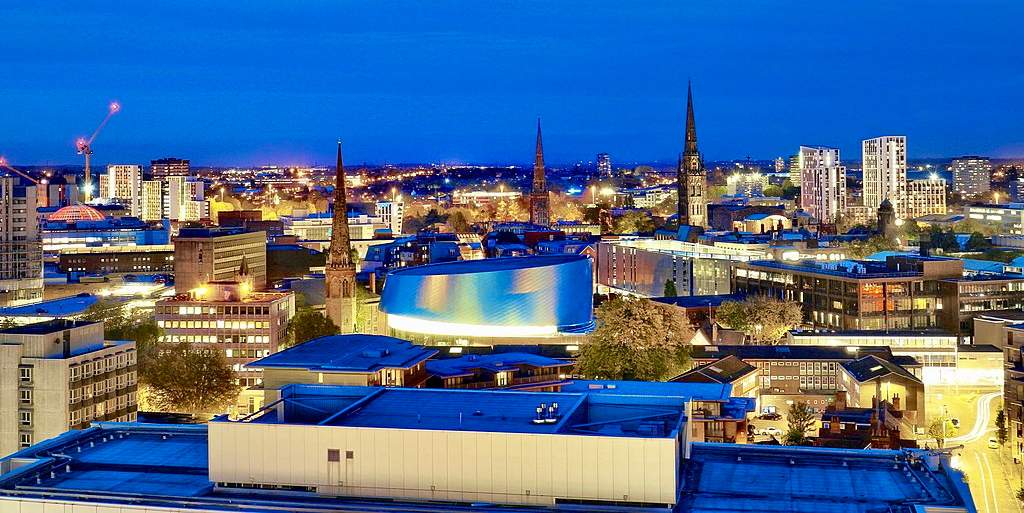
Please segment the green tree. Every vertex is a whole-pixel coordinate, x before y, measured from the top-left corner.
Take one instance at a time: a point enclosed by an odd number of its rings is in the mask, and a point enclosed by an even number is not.
[[[770,185],[765,188],[763,192],[764,196],[769,197],[775,197],[780,198],[783,196],[784,190],[782,186],[774,185]]]
[[[618,234],[626,234],[647,233],[655,230],[654,222],[649,215],[641,211],[629,211],[614,220],[614,231]]]
[[[182,412],[194,414],[207,414],[224,412],[235,402],[239,391],[233,371],[221,352],[195,347],[186,342],[170,344],[162,344],[159,350],[159,357],[154,359],[146,366],[144,395],[147,403],[159,411]],[[140,382],[143,375],[140,369]]]
[[[1008,439],[1008,431],[1006,423],[1006,417],[1005,412],[1001,407],[997,412],[997,414],[994,422],[996,428],[998,444],[1005,445]]]
[[[857,240],[850,243],[846,246],[848,258],[862,259],[881,251],[895,251],[900,249],[900,245],[895,240],[887,238],[883,236],[874,236],[866,240]]]
[[[945,441],[948,437],[948,420],[944,417],[933,420],[929,425],[927,431],[929,436],[935,440],[938,448],[943,448]]]
[[[447,222],[452,231],[456,233],[465,233],[470,231],[470,223],[466,214],[461,210],[456,210],[449,215]]]
[[[668,297],[675,297],[678,295],[676,285],[674,281],[670,279],[665,280],[663,296]]]
[[[992,247],[992,245],[981,232],[972,232],[965,245],[965,249],[969,251],[983,251]]]
[[[741,331],[748,336],[753,344],[762,345],[776,344],[786,333],[799,325],[803,319],[802,307],[799,303],[760,296],[754,296],[738,302],[732,301],[723,302],[716,312],[716,318],[719,323],[727,328]]]
[[[934,250],[940,250],[944,252],[958,252],[961,248],[956,238],[955,233],[952,229],[944,230],[933,224],[926,233],[927,239],[927,244]]]
[[[576,364],[575,372],[588,377],[601,379],[659,381],[673,376],[681,372],[689,358],[689,342],[694,334],[684,316],[673,307],[645,299],[629,297],[617,297],[603,302],[597,310],[597,326],[588,344],[582,345]]]
[[[339,334],[340,328],[323,314],[312,309],[306,308],[298,311],[289,322],[287,329],[287,339],[285,347],[290,347],[320,337]]]
[[[816,421],[816,415],[812,409],[806,402],[798,401],[791,405],[787,414],[787,430],[783,437],[785,445],[801,445],[807,442],[807,431],[813,427]]]

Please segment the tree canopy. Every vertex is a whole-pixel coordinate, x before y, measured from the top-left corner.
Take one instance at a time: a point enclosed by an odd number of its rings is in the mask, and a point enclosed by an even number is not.
[[[756,296],[737,302],[731,301],[723,302],[716,312],[716,318],[719,323],[727,328],[738,330],[749,336],[752,344],[776,344],[786,333],[799,325],[803,319],[802,307],[797,302],[783,301],[768,297]]]
[[[674,297],[678,296],[676,285],[674,281],[670,279],[666,279],[664,286],[664,294],[663,292],[664,297]]]
[[[644,299],[628,297],[618,297],[603,302],[597,310],[597,326],[589,343],[581,346],[576,365],[576,372],[591,378],[656,381],[666,379],[681,372],[689,357],[689,345],[693,332],[683,315],[674,307]]]
[[[807,431],[811,429],[816,422],[816,415],[810,406],[806,402],[798,401],[790,406],[787,415],[787,430],[784,436],[784,443],[787,445],[801,445],[807,443]]]
[[[305,308],[298,311],[289,322],[287,330],[287,340],[284,345],[288,347],[302,343],[320,337],[339,334],[341,329],[323,314],[312,309]]]
[[[655,224],[651,216],[642,211],[629,211],[614,220],[614,232],[620,234],[626,234],[647,233],[652,232],[655,228]]]
[[[893,239],[878,235],[872,237],[867,240],[857,240],[849,243],[846,247],[848,257],[856,259],[862,259],[881,251],[895,251],[900,249],[900,245]]]

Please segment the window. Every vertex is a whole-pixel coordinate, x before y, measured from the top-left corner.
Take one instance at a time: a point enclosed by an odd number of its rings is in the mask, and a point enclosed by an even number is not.
[[[24,427],[31,427],[32,423],[32,411],[22,410],[19,413],[19,424]]]
[[[25,405],[32,405],[32,390],[19,390],[19,400],[20,404]]]
[[[33,377],[33,367],[19,367],[19,378],[21,382],[31,382]]]
[[[20,448],[26,448],[32,446],[32,433],[19,433],[19,442]]]

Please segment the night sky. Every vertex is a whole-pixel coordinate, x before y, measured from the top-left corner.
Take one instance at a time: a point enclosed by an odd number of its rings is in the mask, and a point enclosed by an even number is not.
[[[520,1],[208,1],[107,2],[99,8],[92,2],[3,2],[0,54],[0,153],[18,165],[79,163],[72,141],[91,132],[113,99],[124,106],[94,144],[95,162],[145,162],[161,156],[185,157],[200,165],[298,164],[331,161],[336,137],[344,138],[348,162],[528,162],[532,159],[535,117],[543,117],[547,161],[557,164],[592,159],[595,152],[610,152],[615,163],[672,161],[681,149],[687,78],[693,79],[699,140],[706,159],[769,158],[793,153],[801,143],[840,146],[846,159],[859,158],[859,140],[883,134],[906,134],[911,158],[977,153],[994,156],[1024,156],[1024,45],[1021,38],[1024,1],[837,2],[719,1],[684,2]]]

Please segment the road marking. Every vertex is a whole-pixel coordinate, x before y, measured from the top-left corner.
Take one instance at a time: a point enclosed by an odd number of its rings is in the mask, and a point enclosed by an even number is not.
[[[989,502],[989,498],[988,489],[985,485],[985,476],[979,454],[975,451],[974,456],[976,460],[979,471],[980,480],[979,487],[981,491],[984,502],[984,513],[991,513]]]

